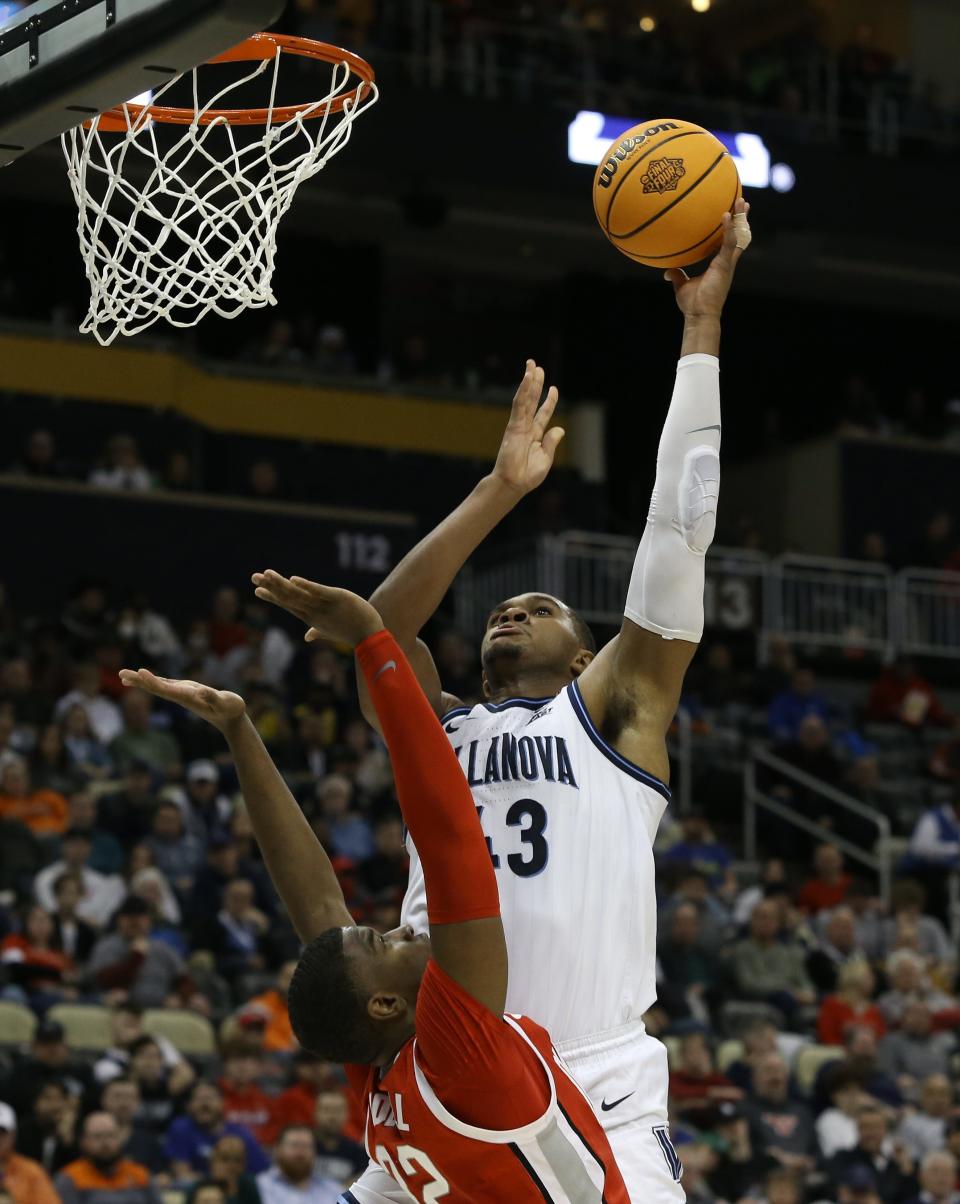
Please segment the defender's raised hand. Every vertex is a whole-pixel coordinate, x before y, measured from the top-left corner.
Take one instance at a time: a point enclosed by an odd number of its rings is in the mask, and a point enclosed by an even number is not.
[[[209,722],[223,732],[244,718],[246,712],[244,700],[237,694],[216,689],[191,680],[177,680],[159,677],[145,669],[136,670],[122,669],[119,675],[125,688],[137,687],[153,695],[178,704]]]
[[[677,304],[687,318],[719,318],[732,283],[736,266],[751,237],[748,221],[750,205],[741,198],[736,201],[733,213],[723,215],[724,234],[723,243],[702,275],[690,278],[681,268],[668,269],[663,277],[673,284]]]
[[[562,427],[548,428],[558,401],[557,387],[551,386],[541,405],[544,383],[544,371],[532,360],[527,360],[525,373],[513,401],[511,411],[492,474],[495,478],[522,494],[537,488],[547,476],[552,466],[557,448],[565,433]]]
[[[252,575],[256,596],[285,610],[307,624],[309,629],[304,637],[308,641],[321,639],[347,643],[354,647],[370,635],[384,628],[384,624],[377,610],[366,600],[346,590],[326,586],[298,577],[287,578],[272,570]]]

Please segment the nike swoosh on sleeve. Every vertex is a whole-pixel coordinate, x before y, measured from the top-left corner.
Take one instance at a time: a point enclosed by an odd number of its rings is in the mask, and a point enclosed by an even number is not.
[[[382,674],[388,670],[397,671],[397,665],[396,661],[391,659],[385,663],[377,672],[374,678],[374,682],[376,682]]]
[[[721,427],[718,423],[713,425],[707,426],[700,428],[694,428],[693,430],[686,432],[687,434],[698,433],[704,431],[716,430],[719,434],[721,431]]]

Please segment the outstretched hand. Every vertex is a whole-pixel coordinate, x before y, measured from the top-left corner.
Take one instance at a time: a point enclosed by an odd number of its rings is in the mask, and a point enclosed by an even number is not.
[[[735,203],[733,214],[725,213],[723,219],[724,234],[722,244],[705,271],[700,275],[691,279],[683,269],[675,268],[666,270],[663,278],[672,283],[678,305],[685,317],[719,318],[731,286],[737,264],[749,241],[750,233],[747,220],[751,206],[740,197]]]
[[[153,695],[178,704],[207,721],[223,732],[246,715],[245,701],[237,694],[227,691],[218,690],[192,680],[177,680],[159,677],[145,669],[134,670],[121,669],[119,675],[123,685],[128,688],[137,687]]]
[[[272,570],[252,575],[256,596],[285,610],[308,625],[305,639],[309,642],[320,639],[346,643],[355,647],[368,636],[384,628],[384,624],[377,610],[366,600],[344,589],[326,586],[298,577],[287,578]]]
[[[551,386],[541,404],[544,384],[544,371],[532,360],[527,360],[525,373],[513,400],[510,416],[505,430],[492,475],[511,488],[524,494],[538,487],[547,476],[553,464],[557,448],[566,433],[561,427],[548,428],[558,401],[558,392],[555,386]]]

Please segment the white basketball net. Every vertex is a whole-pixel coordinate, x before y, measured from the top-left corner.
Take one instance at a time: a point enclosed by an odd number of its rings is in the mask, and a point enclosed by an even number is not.
[[[349,140],[354,119],[378,99],[375,85],[367,85],[339,111],[331,110],[333,101],[357,83],[345,61],[332,67],[331,89],[326,96],[283,123],[272,121],[282,53],[278,52],[200,105],[198,69],[192,70],[196,118],[189,127],[155,123],[146,110],[126,109],[126,132],[101,131],[99,117],[62,135],[70,182],[79,210],[80,247],[91,290],[90,308],[79,329],[108,346],[118,334],[137,335],[162,317],[177,327],[195,326],[211,310],[228,319],[247,309],[277,304],[270,285],[275,263],[277,227],[300,184],[318,173]],[[222,98],[272,67],[268,122],[262,127],[232,127],[224,118],[201,126],[199,115],[223,107]],[[154,106],[175,82],[175,78],[153,93]],[[162,150],[156,134],[173,143]]]

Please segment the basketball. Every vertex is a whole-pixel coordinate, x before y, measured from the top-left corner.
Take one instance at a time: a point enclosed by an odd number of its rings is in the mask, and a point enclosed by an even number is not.
[[[635,125],[612,143],[597,169],[593,187],[594,208],[602,230],[617,249],[636,262],[659,268],[683,267],[713,255],[722,241],[722,213],[731,211],[742,190],[736,165],[723,144],[708,130],[680,119],[658,119]]]

